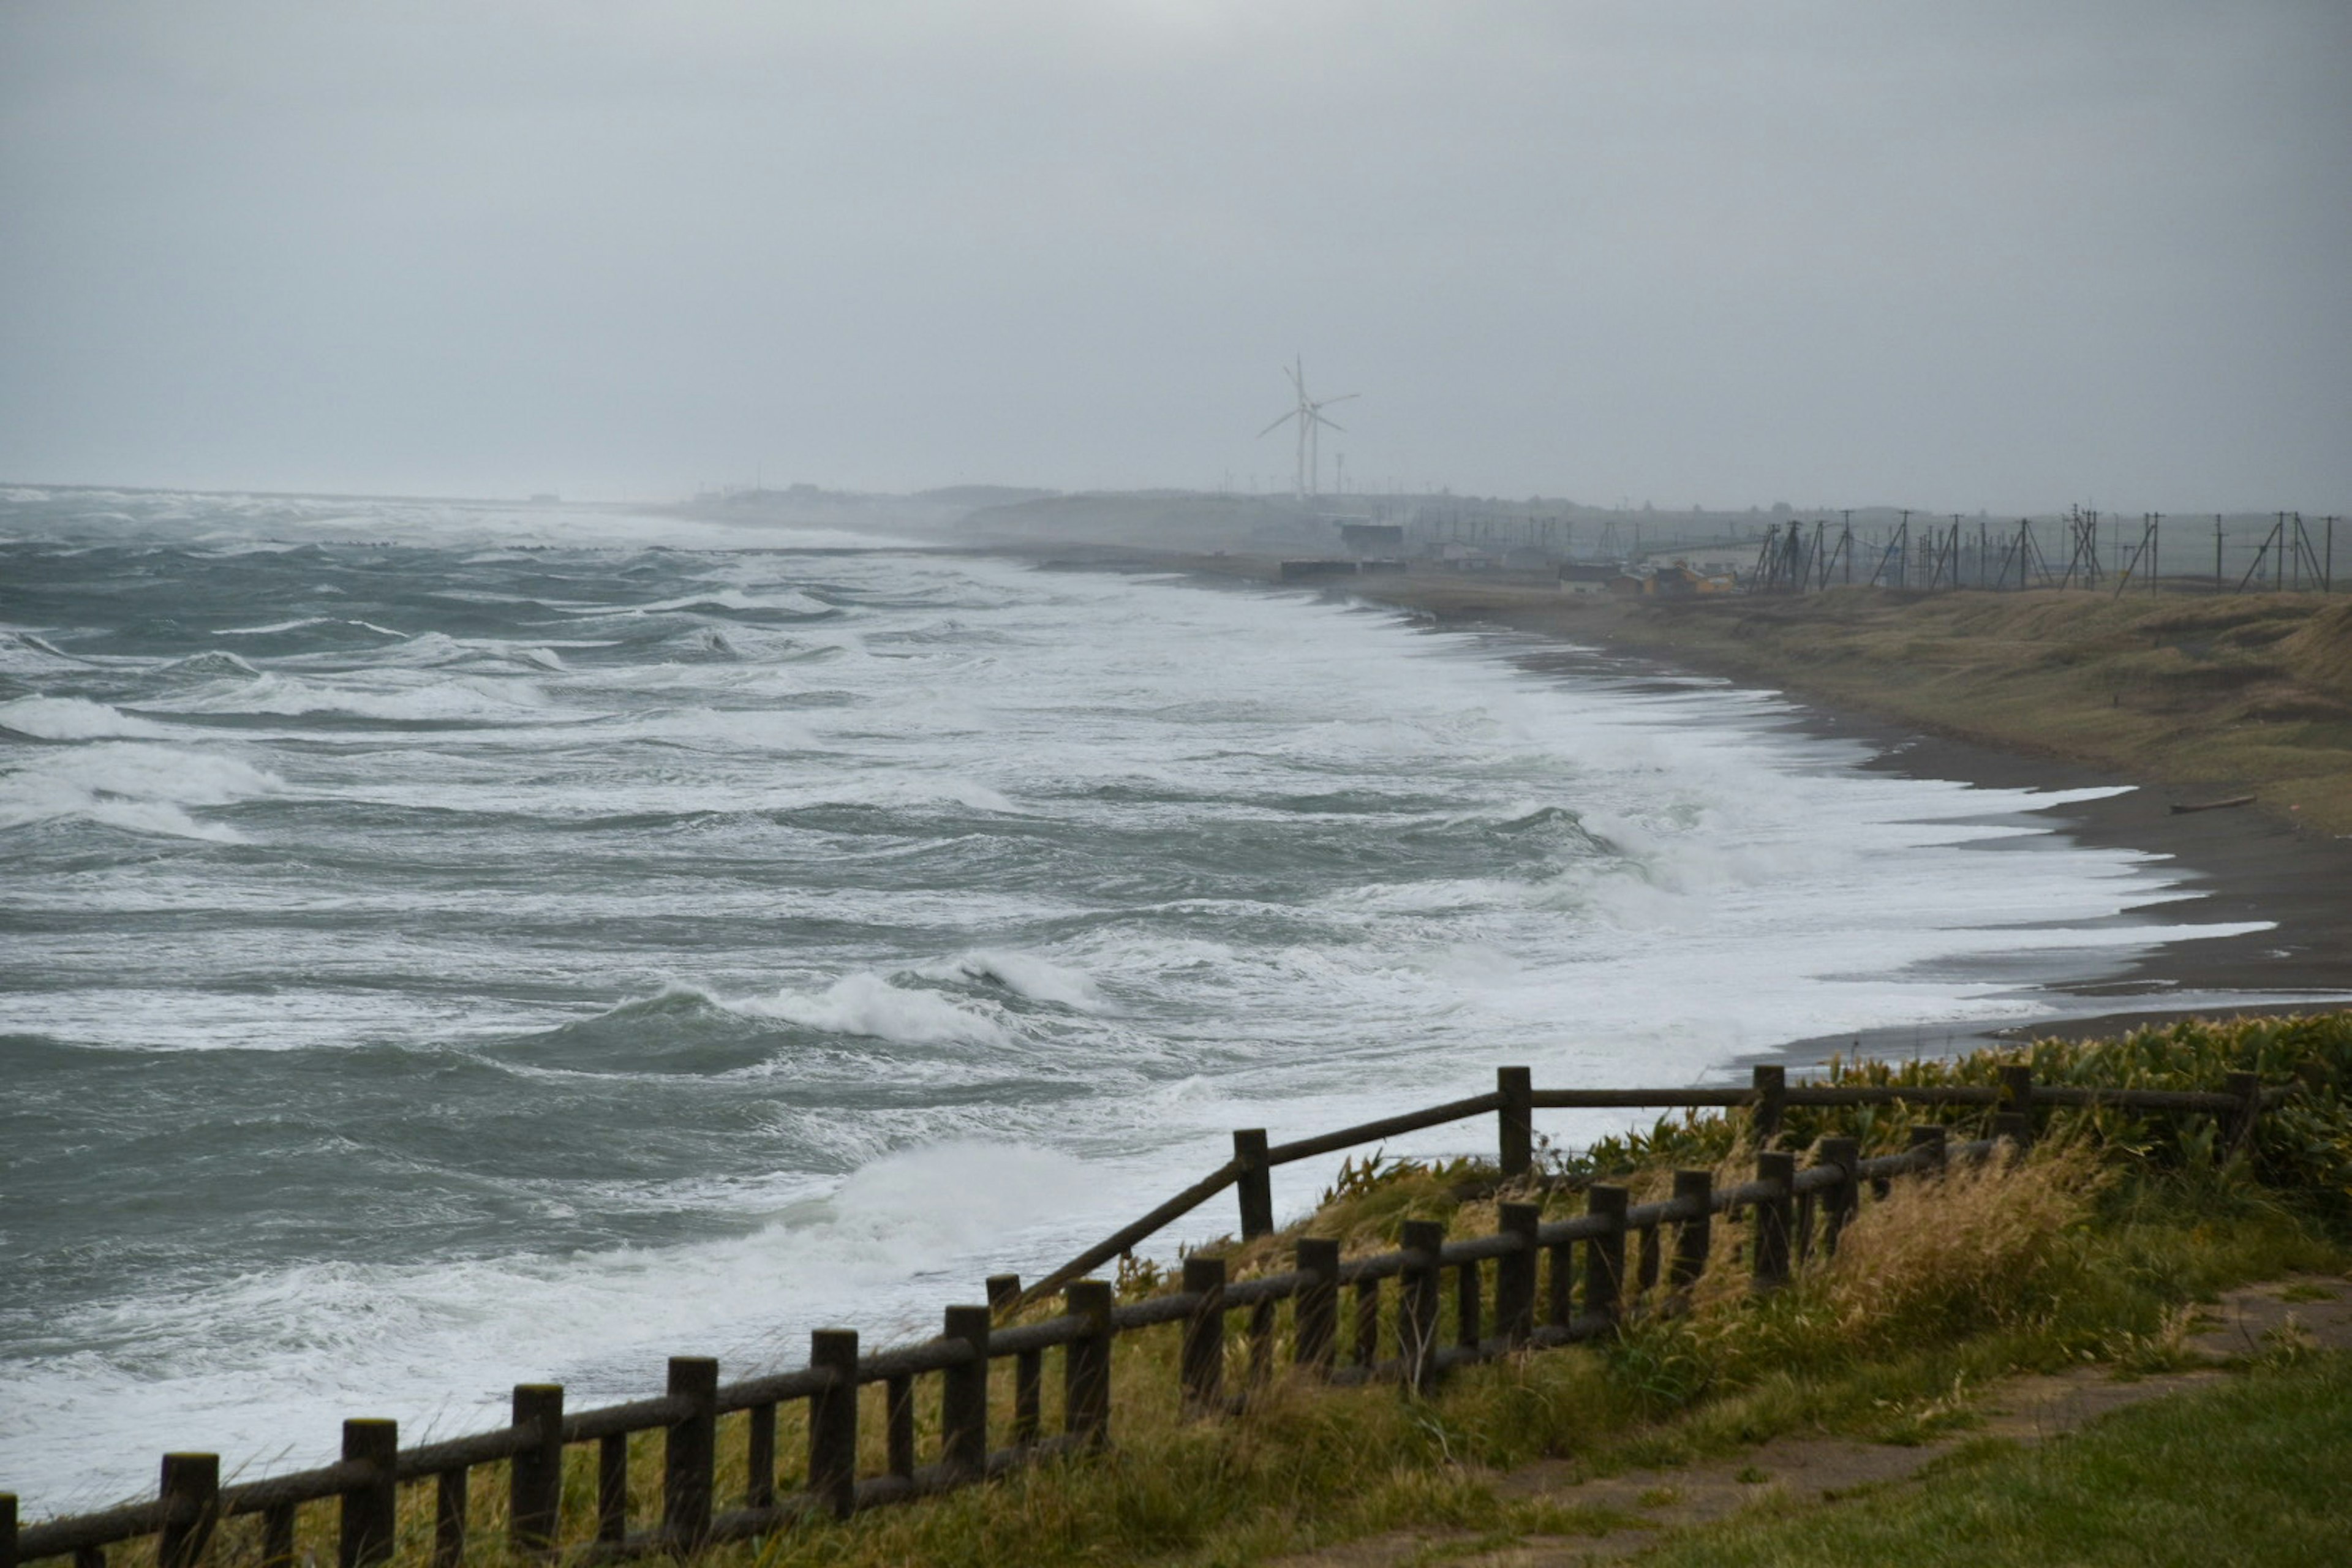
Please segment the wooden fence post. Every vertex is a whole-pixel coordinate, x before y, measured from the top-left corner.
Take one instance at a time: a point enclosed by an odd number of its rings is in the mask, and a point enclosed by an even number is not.
[[[343,1568],[358,1568],[389,1559],[394,1551],[396,1505],[395,1458],[397,1450],[397,1424],[390,1419],[350,1419],[343,1422],[341,1460],[366,1466],[372,1473],[368,1479],[341,1495],[338,1563]]]
[[[2023,1115],[2028,1119],[2030,1142],[2030,1127],[2033,1110],[2034,1075],[2031,1065],[2021,1064],[2004,1065],[2000,1069],[2002,1100],[2000,1109],[2006,1112]]]
[[[1622,1317],[1622,1283],[1625,1276],[1627,1189],[1619,1185],[1596,1183],[1587,1190],[1587,1214],[1603,1218],[1611,1228],[1603,1235],[1586,1241],[1585,1306],[1587,1313],[1614,1322]]]
[[[1693,1205],[1697,1211],[1695,1216],[1682,1220],[1677,1228],[1675,1255],[1668,1277],[1669,1289],[1677,1293],[1686,1292],[1704,1273],[1711,1252],[1713,1179],[1711,1171],[1686,1169],[1674,1173],[1673,1200]]]
[[[1852,1137],[1830,1137],[1821,1140],[1818,1154],[1820,1164],[1835,1167],[1840,1173],[1839,1184],[1826,1190],[1822,1243],[1825,1252],[1834,1256],[1843,1231],[1858,1211],[1860,1200],[1859,1164],[1861,1155],[1859,1140]]]
[[[1926,1171],[1940,1172],[1948,1165],[1948,1130],[1941,1124],[1916,1124],[1909,1131],[1909,1147],[1924,1155]]]
[[[1065,1431],[1091,1447],[1101,1448],[1109,1442],[1113,1289],[1108,1281],[1084,1279],[1067,1285],[1065,1294],[1067,1313],[1087,1318],[1092,1326],[1087,1336],[1071,1342],[1065,1349]]]
[[[1181,1406],[1187,1416],[1195,1417],[1214,1413],[1222,1402],[1225,1348],[1224,1294],[1227,1274],[1224,1258],[1194,1254],[1182,1260],[1181,1289],[1195,1300],[1185,1321],[1180,1354]]]
[[[599,1439],[597,1451],[596,1540],[604,1543],[619,1543],[626,1538],[630,1499],[629,1478],[629,1436],[619,1432]]]
[[[295,1562],[295,1542],[296,1505],[289,1503],[277,1503],[265,1508],[262,1516],[261,1568],[291,1568]]]
[[[830,1385],[809,1396],[807,1423],[807,1489],[819,1505],[838,1519],[846,1519],[854,1510],[857,1453],[859,1387],[856,1380],[859,1338],[855,1330],[813,1330],[809,1366],[833,1374]]]
[[[763,1508],[774,1505],[775,1485],[779,1467],[776,1446],[778,1411],[775,1402],[763,1402],[746,1409],[745,1466],[747,1483],[745,1496],[746,1507]]]
[[[1403,1223],[1402,1240],[1407,1260],[1401,1274],[1398,1321],[1400,1352],[1403,1361],[1406,1386],[1417,1394],[1426,1394],[1435,1388],[1439,1294],[1440,1254],[1444,1239],[1444,1226],[1441,1222],[1409,1220]]]
[[[941,1468],[953,1480],[976,1480],[984,1475],[988,1452],[988,1340],[993,1314],[987,1306],[957,1305],[944,1309],[942,1338],[964,1340],[975,1352],[970,1362],[945,1369],[941,1374]]]
[[[1507,1345],[1517,1346],[1526,1343],[1533,1331],[1538,1256],[1537,1237],[1541,1217],[1539,1205],[1508,1202],[1498,1206],[1499,1229],[1518,1238],[1520,1248],[1497,1259],[1495,1310],[1496,1333]]]
[[[667,1364],[667,1397],[689,1402],[690,1411],[666,1429],[662,1532],[673,1550],[683,1554],[698,1550],[707,1540],[712,1518],[715,1489],[717,1361],[707,1357],[671,1357]]]
[[[1380,1280],[1374,1277],[1363,1277],[1355,1281],[1353,1292],[1353,1364],[1368,1369],[1379,1362]]]
[[[2241,1106],[2227,1120],[2227,1156],[2233,1157],[2250,1151],[2262,1107],[2262,1083],[2258,1073],[2233,1071],[2225,1076],[2225,1091],[2238,1098]]]
[[[1777,1194],[1759,1200],[1754,1205],[1753,1287],[1761,1293],[1785,1286],[1790,1277],[1790,1236],[1792,1203],[1791,1190],[1795,1171],[1795,1155],[1784,1151],[1767,1150],[1757,1154],[1757,1181],[1777,1186]]]
[[[557,1538],[562,1484],[563,1388],[554,1384],[521,1384],[511,1388],[511,1425],[530,1429],[534,1436],[533,1446],[515,1455],[509,1465],[509,1541],[519,1552],[541,1552],[551,1547]]]
[[[1786,1093],[1786,1068],[1780,1065],[1759,1065],[1752,1069],[1752,1083],[1755,1100],[1751,1113],[1751,1131],[1756,1147],[1760,1150],[1770,1147],[1781,1131]]]
[[[0,1568],[18,1568],[18,1499],[16,1494],[0,1491]]]
[[[160,1494],[163,1513],[158,1546],[158,1568],[194,1568],[207,1549],[217,1519],[220,1463],[216,1453],[167,1453],[162,1458]]]
[[[1296,1267],[1310,1278],[1296,1295],[1294,1308],[1294,1351],[1296,1364],[1327,1375],[1332,1365],[1337,1327],[1340,1248],[1336,1238],[1301,1238],[1296,1245]]]
[[[1497,1068],[1497,1091],[1502,1102],[1497,1110],[1500,1172],[1506,1182],[1528,1174],[1533,1164],[1533,1143],[1531,1069],[1526,1067]]]
[[[441,1471],[436,1477],[435,1529],[431,1563],[434,1568],[455,1568],[464,1560],[469,1507],[469,1469],[462,1466]]]
[[[1042,1422],[1043,1351],[1020,1351],[1015,1356],[1013,1423],[1011,1441],[1016,1447],[1034,1445],[1040,1436]],[[1021,1295],[1021,1278],[1016,1273],[989,1276],[986,1286],[989,1303],[1000,1321],[1007,1315]]]
[[[1240,1168],[1235,1183],[1240,1212],[1241,1235],[1246,1240],[1272,1234],[1274,1227],[1267,1135],[1264,1129],[1236,1130],[1233,1135],[1234,1157]]]

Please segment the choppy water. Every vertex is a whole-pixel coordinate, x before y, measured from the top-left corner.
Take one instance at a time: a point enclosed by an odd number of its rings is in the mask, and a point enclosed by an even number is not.
[[[1779,1039],[2014,1010],[2001,979],[2054,947],[2127,951],[2179,931],[2113,916],[2164,894],[2161,867],[2129,853],[2074,848],[2011,816],[2048,798],[1858,772],[1856,750],[1790,733],[1772,699],[1725,688],[1533,676],[1505,642],[1418,632],[1384,612],[872,546],[848,538],[603,514],[21,490],[0,493],[0,1479],[37,1514],[145,1488],[163,1446],[218,1448],[247,1473],[325,1456],[342,1415],[387,1415],[445,1433],[481,1425],[514,1380],[561,1378],[580,1400],[646,1391],[668,1352],[794,1363],[813,1323],[908,1331],[994,1267],[1039,1270],[1223,1157],[1234,1125],[1293,1135],[1491,1085],[1495,1064],[1524,1061],[1546,1082],[1687,1081]],[[1484,1147],[1485,1127],[1427,1135],[1421,1147]],[[1285,1173],[1281,1203],[1310,1201],[1317,1172]]]

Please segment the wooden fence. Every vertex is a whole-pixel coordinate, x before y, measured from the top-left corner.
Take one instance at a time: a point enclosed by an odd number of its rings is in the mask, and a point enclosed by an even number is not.
[[[1202,1415],[1227,1410],[1228,1316],[1242,1312],[1244,1379],[1271,1375],[1282,1303],[1288,1302],[1292,1358],[1304,1373],[1336,1383],[1391,1382],[1424,1393],[1454,1366],[1610,1335],[1633,1312],[1671,1304],[1706,1268],[1715,1216],[1750,1215],[1749,1266],[1756,1289],[1774,1289],[1812,1252],[1832,1252],[1868,1190],[1882,1197],[1895,1178],[2031,1142],[2035,1108],[2096,1106],[2218,1116],[2230,1143],[2242,1146],[2263,1107],[2290,1092],[2237,1073],[2220,1094],[2044,1086],[2013,1067],[2000,1088],[1790,1086],[1780,1068],[1759,1068],[1747,1089],[1538,1090],[1526,1068],[1504,1068],[1495,1091],[1288,1143],[1269,1145],[1263,1131],[1236,1131],[1232,1161],[1025,1289],[1014,1275],[990,1279],[986,1303],[949,1307],[938,1338],[866,1354],[854,1330],[815,1330],[806,1367],[722,1384],[713,1359],[673,1357],[663,1395],[586,1411],[567,1411],[560,1384],[516,1385],[507,1427],[403,1449],[392,1420],[347,1420],[338,1464],[223,1487],[215,1454],[167,1454],[153,1501],[19,1526],[16,1497],[0,1492],[0,1568],[71,1554],[77,1568],[105,1568],[108,1547],[153,1539],[158,1568],[195,1568],[223,1520],[257,1514],[263,1568],[292,1564],[299,1508],[336,1502],[339,1568],[362,1568],[393,1554],[399,1487],[432,1483],[434,1564],[452,1568],[465,1560],[472,1472],[504,1463],[510,1544],[596,1561],[696,1548],[961,1487],[1046,1457],[1097,1449],[1109,1442],[1112,1343],[1119,1333],[1178,1325],[1183,1407]],[[1273,1168],[1492,1112],[1506,1178],[1531,1173],[1538,1109],[1744,1107],[1758,1150],[1754,1180],[1719,1189],[1707,1171],[1677,1171],[1670,1198],[1634,1205],[1622,1186],[1591,1184],[1583,1215],[1545,1222],[1538,1204],[1503,1202],[1495,1235],[1449,1242],[1438,1222],[1406,1222],[1398,1250],[1344,1260],[1335,1241],[1302,1237],[1290,1270],[1233,1282],[1223,1258],[1196,1253],[1184,1260],[1180,1290],[1119,1305],[1108,1282],[1081,1277],[1233,1186],[1244,1240],[1273,1232]],[[1854,1138],[1822,1138],[1808,1168],[1774,1144],[1786,1107],[1967,1106],[1994,1112],[1991,1138],[1955,1143],[1941,1125],[1912,1126],[1906,1152],[1865,1160]],[[628,1442],[663,1433],[659,1522],[632,1533]],[[596,1453],[593,1522],[560,1517],[566,1449],[593,1444]],[[779,1494],[778,1409],[798,1401],[805,1405],[805,1479],[789,1495]],[[719,1417],[748,1412],[744,1472],[733,1507],[719,1509]],[[882,1386],[883,1469],[859,1474],[859,1394]],[[989,1372],[1011,1362],[1013,1414],[1004,1446],[991,1446]],[[938,1440],[932,1463],[919,1463],[916,1384],[938,1379]],[[1060,1351],[1059,1433],[1045,1431],[1045,1360]],[[1058,1290],[1060,1314],[1007,1326],[1013,1310]],[[1442,1333],[1447,1276],[1454,1306],[1450,1342]]]

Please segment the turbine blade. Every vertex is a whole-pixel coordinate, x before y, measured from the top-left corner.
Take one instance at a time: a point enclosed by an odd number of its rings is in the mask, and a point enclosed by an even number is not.
[[[1353,393],[1321,400],[1317,405],[1318,408],[1329,404],[1353,399],[1362,395]]]
[[[1322,426],[1344,432],[1345,427],[1318,413],[1314,416],[1317,423]]]
[[[1278,417],[1258,433],[1260,437],[1271,433],[1284,424],[1297,416],[1294,410]]]

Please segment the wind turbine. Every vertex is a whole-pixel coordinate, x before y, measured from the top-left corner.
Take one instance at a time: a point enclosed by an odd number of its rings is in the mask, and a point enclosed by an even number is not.
[[[1272,422],[1259,433],[1260,439],[1287,422],[1296,420],[1297,449],[1295,493],[1302,498],[1312,493],[1319,484],[1319,428],[1345,429],[1321,414],[1322,407],[1359,396],[1357,393],[1315,401],[1308,395],[1304,379],[1302,356],[1294,367],[1285,367],[1285,373],[1291,382],[1297,400],[1295,407]]]

